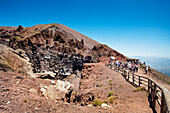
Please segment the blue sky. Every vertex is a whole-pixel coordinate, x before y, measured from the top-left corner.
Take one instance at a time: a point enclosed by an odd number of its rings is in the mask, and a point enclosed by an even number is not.
[[[16,26],[21,25],[25,27],[32,26],[38,24],[59,23],[67,26],[97,41],[101,43],[109,45],[112,48],[128,56],[145,56],[166,57],[170,58],[170,0],[45,0],[0,0],[0,15],[0,26]]]

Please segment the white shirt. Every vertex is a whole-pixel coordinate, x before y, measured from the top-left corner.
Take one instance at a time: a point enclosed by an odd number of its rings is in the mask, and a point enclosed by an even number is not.
[[[148,70],[148,66],[147,65],[146,70]]]

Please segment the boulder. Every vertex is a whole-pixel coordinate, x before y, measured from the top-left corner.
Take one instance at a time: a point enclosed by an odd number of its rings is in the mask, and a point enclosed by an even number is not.
[[[15,72],[24,74],[28,74],[33,77],[35,77],[35,76],[32,71],[32,64],[25,59],[21,57],[16,53],[19,53],[15,50],[4,45],[0,44],[0,64],[1,64],[0,66],[7,67],[10,72],[11,70]]]
[[[58,79],[54,85],[45,86],[41,85],[40,88],[40,89],[42,93],[47,99],[56,100],[61,100],[65,99],[65,95],[69,93],[69,92],[73,90],[73,84],[68,83],[70,82],[59,80]]]

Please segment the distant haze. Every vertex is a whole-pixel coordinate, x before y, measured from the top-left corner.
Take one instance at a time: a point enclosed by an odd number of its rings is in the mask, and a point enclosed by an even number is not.
[[[162,73],[167,75],[170,76],[170,59],[169,58],[165,58],[153,57],[149,57],[137,56],[132,57],[135,58],[139,58],[141,62],[145,62],[146,64],[147,65],[148,65],[153,68],[156,69],[156,70],[161,72]]]

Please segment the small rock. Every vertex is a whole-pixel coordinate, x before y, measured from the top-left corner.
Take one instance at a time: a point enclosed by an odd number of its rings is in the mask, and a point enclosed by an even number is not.
[[[29,90],[29,92],[34,93],[38,94],[37,93],[37,90],[33,88]]]
[[[104,107],[102,108],[107,107],[111,107],[105,103],[104,103],[100,105],[102,106],[100,107]]]
[[[7,104],[10,104],[10,101],[8,101]]]
[[[27,106],[30,108],[31,108],[31,105]]]
[[[16,84],[20,84],[19,80],[18,82],[17,80]]]
[[[100,107],[102,106],[97,106],[98,109],[102,108]]]
[[[6,82],[10,79],[7,78],[5,78],[4,81]]]
[[[52,85],[55,85],[56,84],[54,80],[51,80]]]
[[[15,79],[21,79],[21,80],[25,78],[19,76],[15,76]]]
[[[84,106],[85,105],[83,101],[81,104],[81,106]]]
[[[86,106],[91,107],[92,107],[92,104],[90,104]]]
[[[37,111],[41,110],[37,107],[35,107],[35,110]]]
[[[2,96],[5,96],[4,92],[3,94],[2,92]]]

